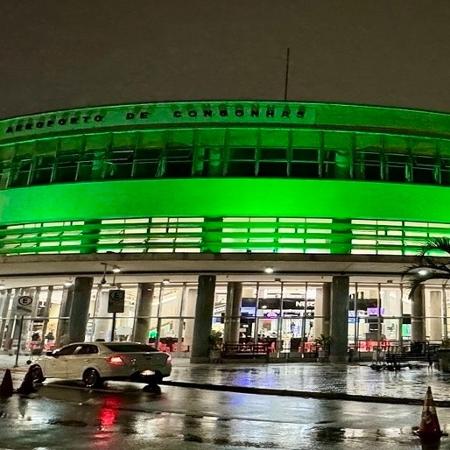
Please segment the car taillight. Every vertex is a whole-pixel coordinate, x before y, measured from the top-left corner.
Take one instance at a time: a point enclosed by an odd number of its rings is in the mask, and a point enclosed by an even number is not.
[[[107,363],[111,365],[112,366],[117,366],[115,367],[127,365],[128,361],[127,358],[121,355],[114,355],[106,358]]]

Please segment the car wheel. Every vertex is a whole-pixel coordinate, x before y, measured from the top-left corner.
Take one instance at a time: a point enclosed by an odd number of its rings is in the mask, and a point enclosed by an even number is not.
[[[99,374],[96,370],[91,368],[86,370],[83,375],[83,382],[86,388],[96,388],[101,387],[102,383],[102,381]]]
[[[45,379],[41,367],[37,365],[30,367],[29,371],[30,371],[33,383],[42,383]]]
[[[156,394],[161,394],[161,389],[159,385],[155,384],[147,384],[143,389],[144,393],[145,392]]]
[[[163,381],[163,377],[161,373],[162,372],[156,371],[155,374],[155,382],[158,384],[162,382]]]

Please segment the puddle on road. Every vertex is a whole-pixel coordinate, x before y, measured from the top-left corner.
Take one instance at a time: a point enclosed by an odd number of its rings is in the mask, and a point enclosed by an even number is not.
[[[73,427],[86,427],[88,424],[86,422],[75,420],[64,420],[55,419],[53,420],[48,421],[49,426],[50,425],[59,425]]]

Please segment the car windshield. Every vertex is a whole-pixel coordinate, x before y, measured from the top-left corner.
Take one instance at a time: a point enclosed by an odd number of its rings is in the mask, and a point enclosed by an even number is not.
[[[128,353],[141,352],[156,352],[157,350],[153,347],[144,344],[122,343],[108,343],[104,344],[107,348],[114,352]]]

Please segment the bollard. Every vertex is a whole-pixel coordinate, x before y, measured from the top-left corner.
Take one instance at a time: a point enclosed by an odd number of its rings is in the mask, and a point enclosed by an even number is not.
[[[444,434],[441,430],[430,386],[428,386],[424,401],[421,418],[420,425],[414,429],[414,433],[419,436],[422,442],[434,442],[439,441]]]
[[[8,397],[12,396],[14,391],[13,386],[12,378],[10,369],[6,369],[3,379],[3,380],[0,386],[0,397]]]

